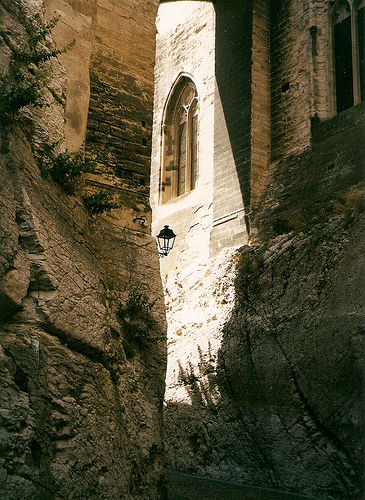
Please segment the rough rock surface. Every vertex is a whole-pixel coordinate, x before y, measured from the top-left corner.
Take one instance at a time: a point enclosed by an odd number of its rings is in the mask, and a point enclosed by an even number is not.
[[[191,319],[183,336],[177,331],[169,331],[169,361],[165,413],[165,434],[169,469],[303,494],[325,499],[362,499],[362,417],[363,385],[364,287],[364,236],[363,191],[358,190],[359,209],[339,207],[330,219],[300,232],[294,231],[244,247],[232,261],[226,256],[208,264],[207,269],[218,279],[191,280],[188,289],[181,279],[180,294],[188,297],[189,311],[182,298],[175,297],[179,286],[170,286],[172,293],[167,309],[168,321],[177,314]],[[194,314],[194,306],[199,311],[204,300],[207,316],[198,318]],[[236,294],[235,306],[224,305],[225,298]],[[210,332],[213,310],[218,312],[218,321]],[[223,266],[228,272],[216,273]]]
[[[164,330],[165,320],[156,244],[144,227],[133,231],[125,228],[118,209],[90,220],[78,196],[65,194],[60,186],[42,177],[33,153],[46,140],[64,142],[65,72],[58,60],[49,61],[49,79],[44,92],[44,104],[42,108],[24,107],[2,135],[0,162],[0,486],[0,497],[7,500],[30,499],[156,499],[161,497],[164,482],[163,465],[164,460],[161,435],[165,364]],[[118,306],[128,304],[128,294],[134,290],[147,295],[150,302],[156,300],[152,311],[155,340],[148,343],[132,343],[127,357],[123,347],[126,331],[117,314]],[[15,40],[22,30],[12,11],[13,4],[3,1],[2,6],[2,28]],[[42,2],[28,1],[27,7],[41,13]],[[2,45],[1,64],[6,59]]]

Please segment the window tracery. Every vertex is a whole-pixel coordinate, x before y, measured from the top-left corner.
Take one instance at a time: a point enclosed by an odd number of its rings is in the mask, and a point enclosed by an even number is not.
[[[198,175],[198,94],[194,83],[190,78],[183,76],[174,87],[166,106],[163,126],[162,163],[161,181],[160,185],[161,201],[163,203],[187,193],[195,188]]]

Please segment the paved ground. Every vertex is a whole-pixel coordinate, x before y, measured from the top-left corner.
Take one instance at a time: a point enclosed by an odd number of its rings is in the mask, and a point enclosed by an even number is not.
[[[269,489],[238,485],[221,481],[191,476],[174,472],[167,472],[168,496],[168,500],[315,500],[315,499],[303,496],[275,491]]]

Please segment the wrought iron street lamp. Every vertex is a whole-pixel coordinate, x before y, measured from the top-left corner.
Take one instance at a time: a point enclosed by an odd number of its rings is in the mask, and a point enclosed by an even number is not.
[[[168,255],[168,253],[172,250],[176,237],[172,229],[170,229],[168,225],[165,225],[158,235],[157,238],[159,250],[159,257],[162,258]]]

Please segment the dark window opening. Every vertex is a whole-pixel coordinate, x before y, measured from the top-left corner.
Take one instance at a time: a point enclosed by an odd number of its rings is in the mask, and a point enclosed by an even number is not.
[[[186,168],[186,152],[187,154],[186,147],[186,120],[184,123],[180,124],[179,129],[179,145],[178,168],[178,196],[185,193]]]
[[[365,0],[359,0],[356,5],[351,3],[347,0],[337,0],[334,5],[332,13],[333,17],[333,49],[336,104],[336,111],[339,113],[365,100],[365,34],[364,30],[365,20]]]
[[[198,147],[197,137],[198,127],[198,118],[195,114],[192,119],[192,124],[191,147],[191,189],[194,189],[196,185],[197,175],[197,169]]]
[[[349,16],[334,26],[335,63],[336,95],[337,112],[340,112],[354,105],[353,90],[353,69],[351,55],[351,18]]]

